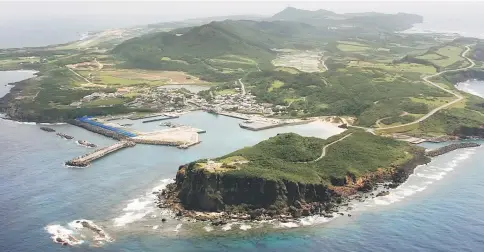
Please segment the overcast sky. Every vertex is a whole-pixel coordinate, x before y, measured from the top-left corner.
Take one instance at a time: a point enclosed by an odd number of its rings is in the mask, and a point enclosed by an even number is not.
[[[173,20],[180,20],[190,18],[247,14],[271,15],[289,6],[310,10],[325,9],[340,13],[351,12],[363,12],[372,11],[389,13],[404,12],[419,14],[426,16],[447,16],[464,17],[469,15],[479,17],[484,9],[484,3],[440,2],[432,2],[420,3],[416,2],[392,1],[367,2],[359,1],[308,1],[226,1],[173,1],[141,2],[97,1],[80,2],[74,1],[30,1],[26,2],[20,1],[5,2],[0,0],[0,18],[1,22],[9,21],[66,18],[73,19],[84,18],[90,20],[115,19],[124,24],[132,24],[149,23]]]

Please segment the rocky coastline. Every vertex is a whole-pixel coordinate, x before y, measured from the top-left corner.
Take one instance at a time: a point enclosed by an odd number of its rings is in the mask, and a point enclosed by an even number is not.
[[[333,185],[317,184],[306,184],[289,181],[274,181],[261,178],[243,178],[222,174],[211,173],[200,170],[192,169],[193,163],[180,166],[176,176],[175,182],[167,186],[167,188],[157,193],[159,207],[173,210],[176,216],[180,218],[184,217],[200,221],[211,221],[213,225],[221,225],[233,220],[253,220],[257,221],[268,220],[277,220],[283,222],[300,219],[301,217],[318,215],[330,218],[338,214],[342,216],[341,209],[348,206],[349,200],[362,200],[369,197],[383,196],[389,191],[382,191],[380,185],[387,189],[396,187],[407,179],[417,166],[430,162],[430,158],[425,155],[424,149],[416,151],[413,158],[403,164],[360,177],[349,174],[344,178],[334,180]]]
[[[385,196],[390,193],[388,189],[395,188],[407,180],[417,166],[429,163],[432,158],[462,148],[470,148],[480,146],[476,143],[465,142],[452,144],[430,151],[416,150],[412,159],[400,165],[391,167],[359,177],[349,174],[343,178],[332,180],[332,185],[295,183],[290,181],[273,181],[260,178],[241,178],[191,169],[194,163],[180,166],[174,183],[170,184],[163,190],[157,193],[157,207],[171,209],[177,218],[186,218],[198,221],[209,221],[213,225],[222,225],[235,221],[257,221],[276,220],[282,222],[296,221],[302,217],[318,215],[329,218],[339,215],[345,215],[341,211],[350,210],[348,206],[350,201],[364,201],[365,199]]]

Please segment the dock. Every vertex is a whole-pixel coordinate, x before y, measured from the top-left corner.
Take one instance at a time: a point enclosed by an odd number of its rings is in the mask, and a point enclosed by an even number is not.
[[[248,121],[240,123],[239,122],[239,127],[245,129],[253,131],[257,131],[269,129],[278,127],[289,126],[305,124],[313,122],[315,120],[306,120],[302,121],[287,122],[281,121],[282,122],[261,121]]]
[[[132,141],[120,141],[108,147],[107,147],[96,150],[94,152],[78,157],[66,162],[65,164],[69,166],[84,167],[88,166],[90,163],[109,154],[127,147],[132,147],[136,145],[137,144]]]
[[[158,118],[142,121],[142,123],[147,123],[159,121],[171,119],[179,118],[179,116],[175,116],[167,115],[165,113],[164,117]]]

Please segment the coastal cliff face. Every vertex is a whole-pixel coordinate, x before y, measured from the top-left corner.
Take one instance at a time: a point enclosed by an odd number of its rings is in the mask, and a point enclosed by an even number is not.
[[[175,208],[181,215],[194,217],[193,211],[206,212],[216,212],[243,213],[255,218],[260,215],[277,216],[289,215],[295,218],[302,216],[326,212],[330,213],[333,207],[344,201],[346,197],[354,194],[359,191],[370,192],[375,188],[377,183],[390,182],[392,187],[404,182],[417,166],[429,162],[429,158],[425,156],[424,148],[417,148],[411,159],[401,165],[382,169],[359,177],[349,173],[344,177],[331,179],[331,185],[321,184],[307,184],[281,180],[268,180],[263,178],[234,176],[229,173],[217,173],[197,168],[195,163],[180,166],[176,176],[176,182],[168,186],[162,194],[168,205]]]
[[[215,212],[230,210],[237,207],[246,208],[239,210],[259,209],[259,208],[279,210],[279,212],[283,211],[287,207],[304,203],[317,202],[323,203],[329,202],[336,194],[326,186],[322,184],[305,184],[286,181],[280,181],[268,180],[261,178],[244,178],[222,173],[212,173],[207,171],[194,168],[194,163],[180,167],[176,177],[176,182],[171,187],[175,195],[180,201],[184,208],[188,210],[208,211]]]

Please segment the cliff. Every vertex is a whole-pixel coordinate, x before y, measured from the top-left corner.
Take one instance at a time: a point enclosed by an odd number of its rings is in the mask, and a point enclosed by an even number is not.
[[[205,219],[210,218],[199,212],[222,212],[233,218],[294,218],[316,214],[330,214],[335,206],[345,201],[346,197],[361,191],[368,192],[375,188],[376,183],[390,181],[395,186],[405,181],[418,165],[429,162],[429,158],[425,156],[424,149],[389,139],[392,143],[385,148],[401,153],[402,148],[408,151],[404,156],[398,156],[398,160],[391,160],[387,166],[380,167],[382,159],[377,162],[367,162],[372,167],[364,167],[360,168],[363,172],[347,169],[343,165],[337,168],[343,170],[328,176],[331,168],[327,167],[332,158],[338,158],[334,151],[343,148],[350,154],[345,161],[353,163],[351,152],[359,152],[359,149],[352,149],[351,144],[364,138],[382,144],[387,140],[380,137],[365,133],[358,132],[330,147],[334,149],[326,156],[312,165],[308,163],[297,163],[298,175],[304,173],[303,168],[320,169],[317,180],[299,179],[285,175],[281,177],[268,176],[262,172],[251,175],[241,175],[241,170],[256,166],[256,159],[248,154],[242,157],[240,150],[214,161],[201,160],[180,166],[176,176],[176,181],[158,196],[164,200],[161,207],[169,207],[175,209],[178,215]],[[276,142],[283,146],[284,140],[296,138],[300,144],[311,146],[315,143],[309,140],[305,142],[300,136],[277,136],[276,139],[270,139],[250,148],[255,148],[258,152],[265,149],[264,142],[268,141],[272,144]],[[284,170],[288,172],[293,172],[274,160],[270,156],[277,156],[276,150],[278,146],[273,146],[272,152],[267,159],[272,161],[272,165],[265,162],[267,170]],[[335,138],[323,141],[327,144],[333,142],[341,135]],[[369,141],[367,147],[371,147],[373,143]],[[374,154],[372,159],[379,159]],[[348,167],[356,167],[351,163]],[[306,149],[307,153],[312,149]],[[350,138],[356,135],[355,139]]]

